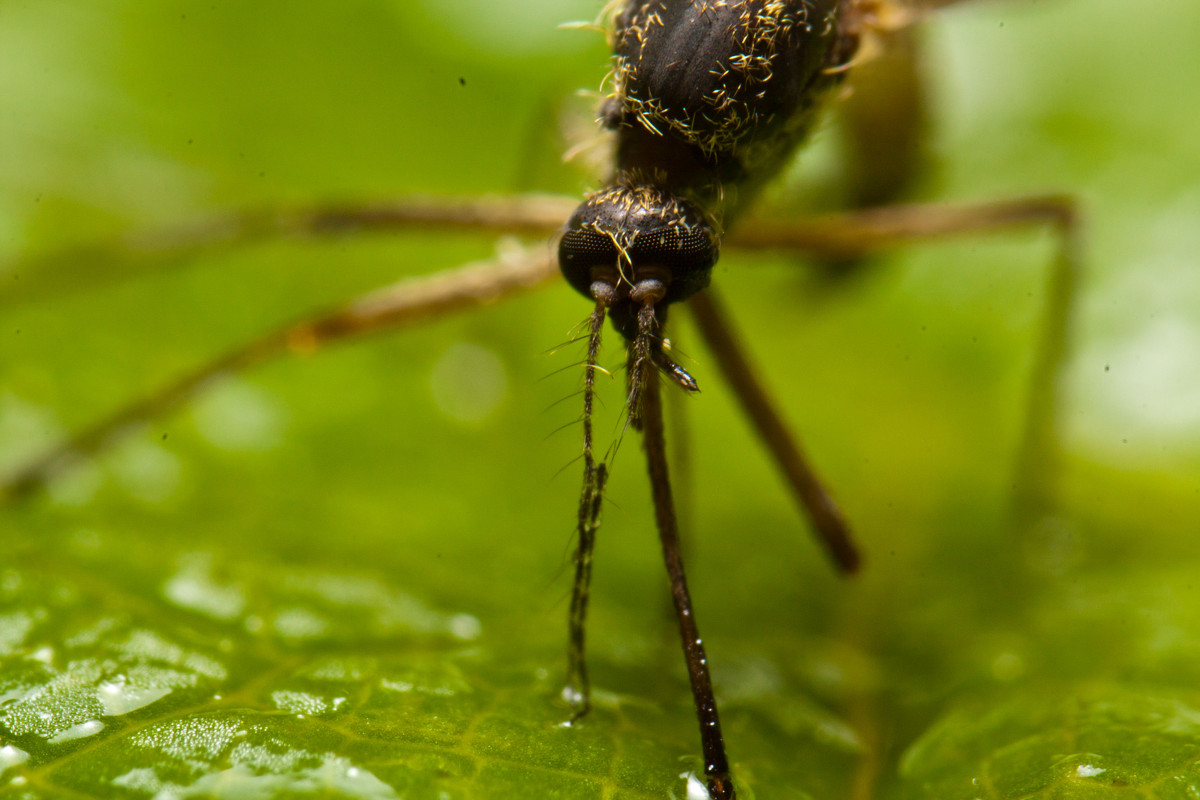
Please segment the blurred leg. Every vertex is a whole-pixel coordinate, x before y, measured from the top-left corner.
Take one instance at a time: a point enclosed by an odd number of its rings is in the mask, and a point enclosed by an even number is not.
[[[0,499],[12,499],[28,496],[76,460],[108,446],[144,422],[166,413],[193,397],[215,379],[229,373],[243,371],[267,361],[290,354],[304,354],[337,341],[415,323],[451,313],[485,305],[546,283],[559,273],[554,256],[543,246],[530,248],[510,258],[457,268],[427,276],[407,279],[359,297],[329,311],[276,329],[203,365],[147,397],[126,405],[9,475],[0,478]]]
[[[727,240],[743,248],[812,253],[825,258],[854,258],[909,242],[1035,226],[1051,227],[1059,244],[1049,273],[1041,329],[1038,336],[1026,404],[1025,423],[1014,468],[1013,508],[1024,522],[1034,521],[1053,509],[1061,433],[1061,374],[1067,352],[1081,262],[1080,223],[1077,208],[1070,198],[1049,196],[971,205],[914,205],[870,209],[801,223],[749,222]],[[751,419],[759,420],[761,387],[753,386],[726,363],[745,358],[720,355],[729,347],[713,345],[723,370]],[[786,456],[772,452],[786,475],[790,473]],[[755,422],[768,442],[779,437]],[[791,481],[802,502],[807,489]],[[703,300],[692,309],[703,315]]]

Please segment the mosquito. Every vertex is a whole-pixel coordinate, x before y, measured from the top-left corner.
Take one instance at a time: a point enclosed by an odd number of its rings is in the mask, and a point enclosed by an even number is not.
[[[706,654],[684,573],[664,435],[662,385],[693,394],[700,382],[674,359],[665,333],[671,306],[687,307],[720,371],[776,463],[819,542],[840,572],[851,573],[861,564],[850,527],[765,390],[709,280],[723,246],[804,253],[828,260],[852,260],[907,241],[1031,225],[1052,226],[1060,244],[1051,273],[1048,306],[1032,377],[1013,505],[1034,516],[1052,503],[1058,371],[1066,347],[1070,299],[1078,271],[1077,214],[1070,198],[1044,197],[975,205],[872,207],[802,223],[741,219],[765,183],[782,170],[831,101],[847,94],[856,72],[867,70],[927,12],[958,0],[613,0],[599,17],[612,49],[612,67],[597,120],[613,139],[612,168],[603,186],[579,203],[540,198],[447,201],[419,200],[237,215],[145,241],[143,248],[164,256],[283,235],[327,236],[378,230],[424,229],[479,230],[557,237],[556,253],[537,246],[503,258],[396,283],[247,342],[85,429],[0,481],[0,494],[12,499],[30,495],[80,457],[97,452],[141,421],[162,415],[197,395],[216,376],[249,369],[270,359],[488,304],[549,283],[560,275],[593,305],[586,322],[581,453],[583,476],[577,514],[565,697],[574,723],[591,708],[585,633],[593,555],[614,448],[601,454],[594,442],[593,415],[603,327],[608,320],[626,343],[626,428],[641,432],[659,534],[699,725],[707,790],[713,798],[736,798]],[[895,192],[887,188],[874,198],[866,188],[886,182],[864,183],[857,202],[867,207]],[[894,128],[881,136],[894,149],[904,149]]]

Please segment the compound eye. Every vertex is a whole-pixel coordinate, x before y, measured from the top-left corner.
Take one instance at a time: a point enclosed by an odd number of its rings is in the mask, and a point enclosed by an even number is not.
[[[630,262],[635,265],[652,265],[667,272],[670,277],[667,293],[663,302],[670,303],[685,299],[708,285],[712,269],[716,262],[718,251],[714,238],[706,225],[687,226],[677,225],[640,232],[629,249]]]
[[[561,272],[570,285],[586,297],[591,298],[592,268],[598,266],[616,266],[618,257],[618,253],[611,237],[598,231],[587,229],[568,229],[563,234],[559,242],[558,251],[559,264]]]

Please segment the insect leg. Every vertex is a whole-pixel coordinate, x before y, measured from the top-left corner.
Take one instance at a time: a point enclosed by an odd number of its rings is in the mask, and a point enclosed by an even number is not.
[[[1045,307],[1031,373],[1024,427],[1014,469],[1013,507],[1021,522],[1032,522],[1051,512],[1054,503],[1061,430],[1061,396],[1060,375],[1068,347],[1082,258],[1080,213],[1073,199],[1061,196],[1046,196],[970,205],[906,205],[864,210],[799,223],[749,222],[728,241],[742,248],[798,251],[828,258],[856,257],[910,242],[1035,226],[1050,226],[1059,244],[1048,278]]]
[[[736,797],[730,773],[706,655],[696,622],[682,561],[666,454],[661,396],[658,375],[650,371],[641,392],[641,423],[658,529],[672,594],[699,723],[708,789],[711,797],[720,800],[730,800]]]
[[[0,307],[45,299],[108,285],[190,261],[207,254],[279,239],[315,239],[365,234],[439,230],[491,235],[496,233],[542,235],[556,231],[577,205],[573,200],[547,196],[529,195],[509,198],[436,198],[408,197],[374,203],[317,205],[238,211],[183,225],[129,234],[116,239],[62,249],[45,254],[0,261],[0,275],[10,279],[0,284]]]
[[[427,276],[406,279],[361,296],[327,312],[283,326],[230,351],[187,374],[150,395],[120,408],[7,476],[0,476],[0,501],[28,496],[73,462],[109,446],[140,423],[167,413],[205,389],[208,384],[222,375],[245,370],[269,360],[292,353],[306,353],[335,341],[417,322],[489,303],[547,282],[559,274],[556,262],[544,247],[533,247],[509,258],[468,265]]]
[[[607,464],[595,462],[593,451],[593,428],[592,419],[595,377],[602,328],[611,296],[611,291],[597,296],[597,304],[590,318],[584,383],[583,442],[584,476],[578,512],[577,528],[578,542],[574,556],[575,572],[569,616],[568,659],[567,680],[562,695],[573,708],[572,723],[590,711],[590,685],[585,656],[586,634],[585,628],[596,533],[599,529],[604,490],[607,478]]]
[[[799,444],[786,425],[758,379],[711,288],[692,297],[688,304],[702,337],[714,355],[718,365],[768,450],[790,485],[793,493],[831,558],[840,570],[846,573],[854,572],[860,564],[860,556],[852,540],[848,524],[804,456]]]

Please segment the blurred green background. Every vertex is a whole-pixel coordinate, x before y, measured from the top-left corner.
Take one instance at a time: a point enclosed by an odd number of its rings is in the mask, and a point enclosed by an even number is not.
[[[720,695],[730,754],[747,797],[1200,797],[1200,588],[1193,576],[1200,557],[1200,282],[1193,267],[1200,248],[1200,7],[1194,0],[967,3],[926,28],[935,120],[920,200],[976,200],[1053,191],[1077,195],[1087,214],[1087,268],[1066,381],[1062,511],[1031,533],[1009,525],[1006,502],[1051,241],[1046,234],[978,237],[891,254],[853,284],[831,292],[793,260],[726,253],[716,272],[766,378],[856,526],[868,555],[867,570],[849,583],[834,578],[686,323],[673,334],[705,391],[685,403],[692,479],[678,490],[687,506],[689,575]],[[578,729],[558,728],[577,473],[578,431],[573,347],[552,353],[588,310],[564,285],[471,314],[234,376],[18,508],[0,509],[0,793],[14,796],[681,797],[699,751],[637,446],[629,440],[617,459],[597,557],[590,640],[597,709]],[[581,193],[596,183],[583,167],[560,163],[564,140],[587,138],[587,97],[606,72],[603,37],[557,25],[596,17],[596,2],[355,1],[338,4],[4,0],[0,17],[0,465],[7,469],[75,427],[273,325],[402,277],[494,255],[495,237],[432,234],[275,242],[108,279],[129,257],[119,237],[235,209],[427,194]],[[828,176],[836,149],[823,131],[799,178]],[[65,265],[43,257],[76,245],[98,245],[93,257]],[[17,303],[28,284],[51,295]],[[605,387],[611,415],[621,390]],[[621,363],[610,333],[607,363]]]

